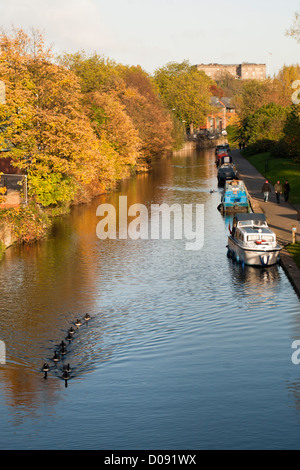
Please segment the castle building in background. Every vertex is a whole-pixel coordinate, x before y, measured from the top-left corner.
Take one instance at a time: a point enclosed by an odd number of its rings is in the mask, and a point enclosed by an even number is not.
[[[266,79],[266,64],[245,63],[239,64],[220,64],[213,63],[209,64],[197,64],[196,66],[198,70],[202,70],[210,77],[215,80],[217,80],[222,77],[222,75],[228,74],[232,75],[235,79],[251,79],[262,80]]]

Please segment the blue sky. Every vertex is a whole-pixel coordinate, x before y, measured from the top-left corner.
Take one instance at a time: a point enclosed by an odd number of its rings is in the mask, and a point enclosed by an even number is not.
[[[87,54],[96,52],[123,64],[134,65],[138,64],[149,73],[171,61],[181,62],[186,59],[192,64],[217,62],[222,63],[236,63],[247,62],[268,63],[271,76],[285,64],[300,63],[300,45],[294,40],[285,36],[285,31],[291,26],[295,11],[300,10],[300,0],[259,0],[246,1],[238,0],[215,0],[211,2],[200,0],[34,0],[0,0],[0,26],[8,31],[12,25],[26,29],[37,28],[44,32],[47,43],[52,45],[55,53],[85,50]]]

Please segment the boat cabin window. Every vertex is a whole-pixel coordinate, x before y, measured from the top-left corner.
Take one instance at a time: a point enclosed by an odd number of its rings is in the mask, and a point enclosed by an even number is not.
[[[258,235],[248,235],[247,237],[247,241],[255,241],[260,239],[260,236]]]
[[[247,226],[251,225],[250,226],[252,225],[251,221],[239,221],[238,224],[240,226]]]
[[[274,237],[269,235],[264,235],[266,236],[261,236],[263,237],[261,238],[267,242],[272,242],[274,241]]]
[[[244,237],[242,233],[238,230],[237,229],[235,236],[235,238],[243,241],[244,239]]]
[[[273,236],[261,234],[255,234],[253,235],[248,235],[247,237],[247,241],[255,241],[259,240],[267,242],[273,242],[274,240]]]
[[[265,221],[257,220],[251,220],[247,221],[238,221],[238,225],[241,226],[266,226],[266,222]]]
[[[266,225],[266,222],[261,220],[254,220],[253,223],[254,226],[262,226]]]

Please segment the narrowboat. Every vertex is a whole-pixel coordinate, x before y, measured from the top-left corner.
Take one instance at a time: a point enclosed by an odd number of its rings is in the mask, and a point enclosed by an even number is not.
[[[217,175],[218,183],[220,185],[224,185],[227,180],[230,180],[237,179],[238,175],[237,176],[237,171],[234,165],[230,163],[225,163],[219,167]]]
[[[219,168],[221,165],[226,164],[233,164],[233,162],[232,158],[228,153],[224,152],[225,153],[218,154],[216,157],[216,166]]]
[[[221,144],[216,146],[215,152],[216,156],[220,151],[224,151],[224,149],[227,153],[228,152],[230,151],[230,147],[228,143],[224,144]]]

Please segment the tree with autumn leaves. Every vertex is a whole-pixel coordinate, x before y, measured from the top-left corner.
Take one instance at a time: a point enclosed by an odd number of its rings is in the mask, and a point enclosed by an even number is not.
[[[13,164],[28,174],[29,196],[44,207],[86,200],[115,186],[117,181],[149,166],[154,159],[167,153],[173,148],[173,118],[160,98],[154,81],[139,67],[126,67],[95,55],[89,58],[83,53],[62,56],[58,61],[45,45],[43,35],[36,31],[29,35],[19,28],[10,34],[2,32],[0,36],[0,78],[6,85],[6,104],[0,107],[0,149],[10,149],[3,156],[9,156]]]
[[[112,143],[115,149],[121,152],[124,158],[134,158],[138,169],[142,168],[160,156],[164,155],[174,147],[173,128],[173,119],[170,112],[159,97],[159,91],[153,79],[139,66],[124,66],[96,54],[89,57],[83,52],[74,54],[66,54],[60,58],[60,63],[66,66],[80,78],[82,90],[87,111],[96,132],[98,136],[105,135]],[[123,112],[124,119],[120,119]]]
[[[240,81],[240,86],[236,88],[236,92],[233,96],[232,101],[235,105],[236,111],[236,115],[235,122],[229,126],[227,130],[231,144],[246,143],[248,146],[247,153],[257,153],[272,150],[273,153],[282,157],[292,157],[299,160],[298,153],[296,151],[297,145],[292,145],[296,138],[297,130],[297,113],[299,114],[299,104],[293,104],[293,97],[299,94],[299,87],[295,91],[294,87],[300,77],[300,67],[297,63],[296,65],[284,66],[279,71],[275,77],[264,80],[246,80]],[[299,126],[297,138],[299,142],[300,130]],[[222,83],[217,84],[222,87]]]
[[[6,105],[0,107],[1,133],[1,147],[10,149],[9,156],[12,160],[13,164],[27,173],[29,184],[29,195],[45,206],[72,201],[79,192],[88,194],[90,188],[96,186],[99,179],[98,169],[101,165],[102,156],[99,150],[99,145],[88,118],[82,110],[80,86],[77,77],[68,70],[55,64],[51,52],[45,48],[42,35],[35,31],[31,37],[19,29],[11,35],[2,32],[0,39],[1,60],[0,65],[0,75],[6,86]]]

